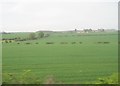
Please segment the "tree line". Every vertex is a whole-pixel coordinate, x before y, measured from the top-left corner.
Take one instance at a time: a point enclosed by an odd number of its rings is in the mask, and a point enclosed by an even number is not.
[[[44,33],[42,32],[38,32],[36,36],[36,33],[30,33],[29,35],[29,39],[34,40],[35,39],[39,39],[44,37]]]
[[[29,32],[28,37],[24,38],[19,37],[11,38],[2,38],[2,40],[6,42],[7,41],[12,41],[10,40],[19,41],[24,41],[31,40],[40,39],[46,37],[50,36],[48,35],[50,34],[44,34],[43,32],[39,32],[35,33],[37,32],[33,32],[31,33],[30,34]]]

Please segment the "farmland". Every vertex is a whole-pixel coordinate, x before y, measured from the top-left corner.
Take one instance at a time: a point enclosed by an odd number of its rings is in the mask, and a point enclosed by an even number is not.
[[[3,42],[2,49],[3,67],[3,82],[5,82],[6,78],[4,74],[9,73],[16,74],[16,76],[20,73],[25,70],[29,70],[37,76],[42,81],[40,82],[44,82],[44,80],[47,76],[51,76],[55,78],[56,80],[66,84],[77,84],[75,83],[82,84],[94,81],[99,78],[109,76],[114,73],[118,73],[118,37],[117,32],[106,33],[102,32],[104,33],[87,33],[83,34],[79,33],[53,33],[48,37],[35,40],[22,41],[18,42],[7,43]],[[27,37],[29,33],[15,33],[13,34],[3,34],[3,38],[11,38],[16,37],[18,36],[22,38]],[[52,42],[52,44],[47,44],[47,42]],[[30,43],[28,44],[25,43]]]

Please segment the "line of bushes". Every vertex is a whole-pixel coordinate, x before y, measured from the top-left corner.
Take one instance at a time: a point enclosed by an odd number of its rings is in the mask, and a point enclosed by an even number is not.
[[[97,44],[110,44],[110,42],[106,41],[102,42],[98,41],[100,42],[94,42]],[[71,42],[71,44],[78,44],[76,43],[82,44],[84,42]],[[12,43],[12,41],[10,40],[5,40],[5,43]],[[55,42],[46,42],[46,44],[55,44]],[[60,42],[60,44],[68,44],[70,42]],[[26,42],[25,44],[32,44],[30,42]],[[20,44],[20,42],[17,42],[17,44]],[[39,44],[37,41],[35,44]],[[119,44],[120,44],[120,43],[119,42]]]

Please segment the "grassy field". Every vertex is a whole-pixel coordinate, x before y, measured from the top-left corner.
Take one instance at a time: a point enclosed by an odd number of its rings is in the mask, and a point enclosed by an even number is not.
[[[54,33],[49,36],[50,37],[40,39],[38,40],[33,40],[27,41],[28,42],[32,43],[30,44],[25,44],[26,42],[18,42],[21,44],[17,44],[17,42],[9,43],[3,43],[2,49],[3,65],[3,74],[7,73],[11,73],[16,74],[16,76],[24,70],[31,70],[42,82],[46,77],[50,76],[54,77],[57,81],[59,81],[63,83],[69,83],[73,84],[78,83],[85,84],[83,83],[94,81],[99,78],[102,77],[108,76],[114,73],[118,73],[118,38],[117,33],[92,33],[84,34],[80,35],[80,33],[75,34],[65,33]],[[22,37],[27,36],[25,32],[24,35],[18,34],[5,34],[4,33],[3,38],[9,38],[16,37],[16,35]],[[107,44],[103,44],[105,43],[100,44],[96,42],[110,42]],[[52,42],[55,44],[46,44],[46,42]],[[61,42],[67,42],[67,44],[61,44]],[[3,75],[3,80],[4,82],[5,78]],[[73,45],[72,42],[76,42]],[[82,42],[81,44],[78,42]],[[37,42],[38,44],[35,43]]]

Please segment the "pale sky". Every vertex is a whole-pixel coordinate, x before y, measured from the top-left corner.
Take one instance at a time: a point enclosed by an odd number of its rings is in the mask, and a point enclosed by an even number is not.
[[[29,31],[48,30],[64,30],[83,29],[88,28],[97,29],[101,28],[108,29],[118,29],[118,0],[1,0],[0,6],[2,7],[1,11],[0,12],[2,20],[0,23],[0,27],[2,28],[2,31],[12,32],[17,31]]]

